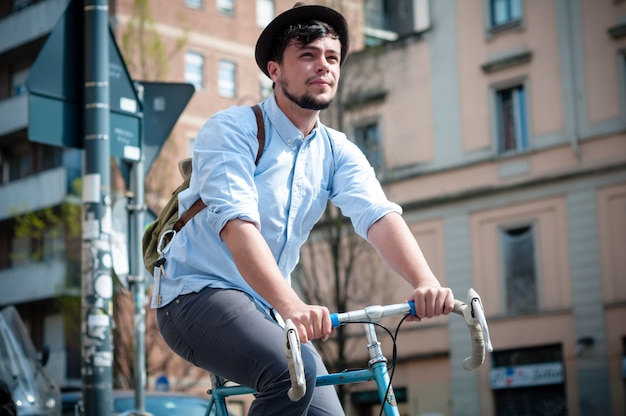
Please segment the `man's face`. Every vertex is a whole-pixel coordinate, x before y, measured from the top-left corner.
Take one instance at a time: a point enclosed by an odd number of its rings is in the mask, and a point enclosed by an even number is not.
[[[276,85],[276,93],[281,94],[300,107],[313,110],[320,110],[328,107],[335,95],[340,74],[341,45],[340,40],[325,36],[305,45],[296,44],[292,41],[284,51],[282,65],[272,60],[268,65],[269,74]]]

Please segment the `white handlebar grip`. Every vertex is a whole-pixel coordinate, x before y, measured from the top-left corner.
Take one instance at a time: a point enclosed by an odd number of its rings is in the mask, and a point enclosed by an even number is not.
[[[301,399],[306,393],[306,385],[302,360],[301,353],[300,339],[294,324],[289,318],[285,322],[285,328],[284,332],[285,336],[285,340],[284,344],[285,352],[287,358],[291,382],[291,387],[288,392],[288,396],[293,403]]]
[[[484,363],[486,354],[486,350],[492,351],[486,320],[482,308],[480,297],[471,287],[468,291],[468,299],[467,304],[455,299],[454,312],[464,317],[470,333],[472,345],[472,355],[464,360],[463,366],[468,372],[478,367]]]

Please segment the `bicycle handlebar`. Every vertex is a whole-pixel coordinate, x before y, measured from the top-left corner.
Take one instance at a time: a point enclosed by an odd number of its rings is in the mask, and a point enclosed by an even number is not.
[[[290,319],[287,319],[285,323],[285,342],[284,346],[286,355],[288,360],[288,365],[292,387],[288,390],[288,395],[291,401],[296,402],[306,394],[306,387],[303,364],[301,354],[301,349],[299,337],[296,327]]]
[[[478,368],[485,361],[486,351],[493,351],[489,332],[480,297],[474,289],[470,288],[467,295],[467,303],[455,299],[453,312],[464,317],[471,337],[472,355],[464,360],[463,367],[468,371]],[[361,323],[366,322],[375,323],[386,317],[402,315],[416,315],[415,305],[413,301],[404,303],[381,306],[377,305],[369,306],[360,310],[331,314],[332,327],[335,328],[343,324],[356,322]],[[305,395],[306,389],[300,351],[300,341],[296,328],[292,321],[288,319],[285,324],[285,351],[287,356],[292,385],[288,393],[291,400],[296,401]]]
[[[493,349],[490,338],[489,332],[480,297],[471,287],[468,291],[467,303],[456,300],[452,311],[464,317],[470,333],[472,345],[472,355],[464,359],[463,367],[468,371],[475,369],[482,365],[486,355],[486,351],[491,352]]]

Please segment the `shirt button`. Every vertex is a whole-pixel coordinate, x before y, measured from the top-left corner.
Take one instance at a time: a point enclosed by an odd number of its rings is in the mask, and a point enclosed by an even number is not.
[[[287,142],[289,144],[293,143],[292,142],[292,139],[288,139]]]

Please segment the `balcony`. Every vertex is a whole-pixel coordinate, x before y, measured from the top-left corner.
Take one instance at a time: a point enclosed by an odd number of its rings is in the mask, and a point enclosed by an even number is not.
[[[68,0],[47,0],[23,9],[6,17],[0,21],[0,55],[4,54],[26,44],[48,35],[56,24],[59,18],[65,10]]]
[[[54,169],[44,171],[17,181],[10,182],[0,187],[0,220],[2,220],[25,213],[39,210],[44,208],[58,205],[63,202],[67,194],[68,189],[67,180],[67,168],[62,166]]]
[[[0,101],[0,137],[11,134],[28,127],[28,94],[20,94]]]
[[[3,288],[0,297],[0,305],[16,304],[38,300],[53,298],[65,292],[64,286],[67,273],[67,261],[64,259],[56,259],[42,262],[35,262],[26,265],[0,270],[0,278]]]

